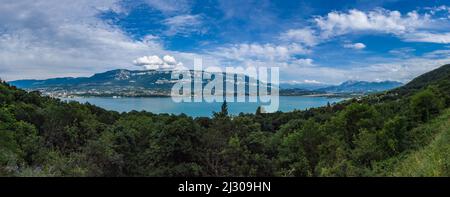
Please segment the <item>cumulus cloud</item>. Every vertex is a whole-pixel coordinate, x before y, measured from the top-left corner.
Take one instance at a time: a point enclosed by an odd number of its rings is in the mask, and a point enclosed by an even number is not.
[[[303,66],[302,67],[306,66],[310,67],[308,66],[314,66],[313,61],[313,59],[307,58],[303,58],[299,59],[296,59],[292,61],[292,64],[299,66]]]
[[[133,62],[136,66],[140,66],[148,70],[155,70],[162,69],[166,70],[169,69],[173,69],[179,66],[180,66],[184,65],[180,62],[177,62],[173,56],[165,55],[162,59],[158,56],[154,55],[150,56],[146,56],[140,57],[133,61]]]
[[[165,55],[163,58],[164,62],[165,62],[170,65],[176,65],[177,63],[174,57],[173,56]]]
[[[319,16],[314,19],[316,27],[320,30],[321,38],[324,39],[345,34],[366,32],[391,34],[400,38],[405,41],[412,42],[423,42],[447,44],[450,43],[450,32],[448,32],[450,15],[450,12],[444,14],[445,18],[432,18],[431,16],[436,14],[437,11],[447,11],[449,7],[441,6],[440,7],[431,9],[430,13],[420,14],[416,11],[409,12],[403,15],[398,11],[393,11],[381,9],[365,12],[354,9],[347,12],[339,12],[335,11],[329,13],[325,16]],[[445,33],[433,33],[436,29],[439,29]],[[448,24],[443,26],[442,24]]]
[[[362,43],[346,43],[348,44],[344,44],[343,47],[346,48],[356,49],[358,50],[366,48],[366,45]]]
[[[316,45],[318,41],[316,40],[318,39],[314,31],[310,28],[302,28],[300,29],[291,29],[286,32],[282,33],[280,36],[281,40],[287,41],[291,41],[304,44],[308,46],[312,46]]]
[[[329,13],[325,16],[315,18],[316,25],[321,29],[324,36],[330,36],[343,34],[356,31],[372,31],[396,34],[401,34],[421,28],[429,26],[431,21],[429,15],[419,15],[417,12],[413,11],[403,15],[398,11],[393,11],[381,9],[365,12],[354,9],[347,12],[339,12],[335,11]]]
[[[159,69],[159,65],[161,65],[164,63],[162,59],[157,56],[153,55],[155,56],[146,56],[140,57],[132,62],[138,66],[142,66],[146,69]]]
[[[390,34],[398,37],[404,41],[411,42],[423,42],[447,44],[450,43],[450,32],[447,31],[450,27],[450,8],[446,6],[441,6],[433,8],[429,8],[427,13],[418,14],[418,11],[413,11],[403,14],[395,10],[377,9],[369,11],[362,11],[355,9],[350,10],[345,12],[335,11],[329,13],[324,16],[320,16],[314,17],[311,24],[303,28],[291,29],[281,33],[279,37],[283,41],[287,41],[301,44],[305,46],[311,47],[330,40],[337,36],[348,34],[361,33],[373,33]],[[357,45],[347,45],[348,48],[363,49],[363,45],[359,44]],[[441,13],[440,17],[436,16],[439,11]]]

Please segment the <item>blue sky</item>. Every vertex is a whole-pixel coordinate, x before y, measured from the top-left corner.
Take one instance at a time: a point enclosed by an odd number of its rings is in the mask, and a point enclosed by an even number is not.
[[[341,0],[327,1],[323,0],[297,1],[280,0],[274,1],[257,0],[253,1],[217,0],[188,1],[184,0],[100,0],[96,1],[82,0],[75,1],[61,0],[34,1],[28,0],[5,0],[0,7],[0,77],[6,80],[71,76],[88,76],[94,73],[118,68],[141,69],[169,66],[181,64],[190,67],[194,57],[203,57],[205,66],[280,66],[281,81],[291,83],[339,83],[346,80],[364,80],[369,81],[392,80],[406,82],[420,74],[450,62],[450,1],[431,0],[427,1],[397,0]]]

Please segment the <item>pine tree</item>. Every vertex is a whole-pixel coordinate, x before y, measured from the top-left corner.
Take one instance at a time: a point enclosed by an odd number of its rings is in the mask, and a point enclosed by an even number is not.
[[[221,108],[221,114],[224,116],[228,116],[228,108],[226,100],[225,100],[222,105]]]

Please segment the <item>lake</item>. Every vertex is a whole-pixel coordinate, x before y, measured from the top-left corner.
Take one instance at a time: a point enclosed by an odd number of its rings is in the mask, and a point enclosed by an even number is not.
[[[126,97],[122,98],[102,97],[76,97],[74,98],[60,98],[63,100],[77,101],[81,103],[88,103],[110,110],[122,112],[128,112],[134,110],[140,111],[143,110],[155,113],[160,113],[179,114],[184,113],[187,115],[195,117],[211,117],[213,112],[219,112],[222,104],[223,103],[209,103],[203,102],[199,103],[191,102],[177,103],[172,101],[171,97]],[[324,106],[329,102],[331,104],[343,100],[343,98],[311,97],[312,96],[279,96],[279,111],[287,112],[295,110],[303,110],[308,108]],[[230,114],[237,115],[242,112],[245,113],[255,113],[256,109],[263,103],[255,102],[248,102],[242,103],[232,102],[228,102],[228,109]]]

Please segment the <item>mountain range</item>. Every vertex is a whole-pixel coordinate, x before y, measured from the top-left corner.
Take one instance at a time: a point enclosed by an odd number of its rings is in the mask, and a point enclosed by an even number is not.
[[[364,93],[379,92],[396,88],[404,84],[401,83],[396,81],[385,81],[377,82],[357,81],[351,80],[341,83],[340,85],[332,86],[316,89],[316,91],[319,91],[333,93]]]
[[[57,96],[74,95],[105,96],[117,95],[124,96],[169,96],[171,88],[176,81],[171,80],[171,71],[166,71],[148,70],[134,71],[122,69],[118,69],[101,73],[97,73],[90,77],[81,77],[75,78],[71,77],[61,78],[56,78],[41,80],[24,80],[10,81],[11,84],[27,90],[36,90]]]
[[[58,96],[68,96],[72,95],[85,96],[169,96],[172,87],[176,80],[171,80],[171,71],[155,70],[134,70],[118,69],[101,73],[97,73],[90,77],[75,77],[54,78],[42,80],[22,80],[10,81],[9,83],[15,86],[31,91],[39,91],[49,95]],[[280,95],[306,95],[329,94],[341,94],[356,93],[361,94],[384,91],[398,87],[402,85],[402,83],[394,81],[368,82],[366,81],[346,81],[339,85],[315,84],[280,84]],[[246,83],[248,87],[248,77],[245,75]],[[209,80],[203,80],[202,83],[206,84]],[[202,73],[195,73],[197,75]]]
[[[332,86],[332,84],[309,82],[298,82],[294,83],[280,83],[280,89],[300,89],[313,91],[318,89],[327,87]]]

